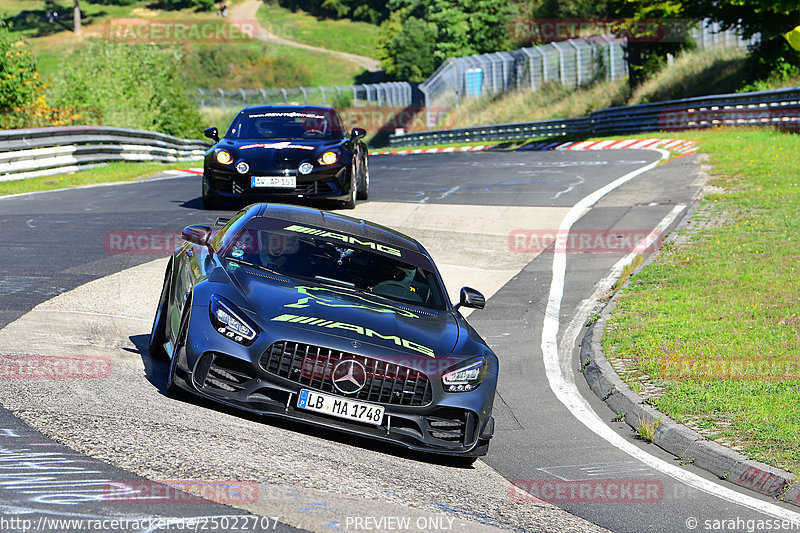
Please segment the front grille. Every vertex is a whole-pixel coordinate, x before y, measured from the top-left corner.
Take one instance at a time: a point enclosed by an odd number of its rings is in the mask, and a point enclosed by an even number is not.
[[[372,358],[311,345],[286,341],[280,341],[271,345],[260,358],[260,365],[267,372],[290,380],[313,389],[338,395],[344,395],[333,386],[332,375],[335,367],[341,361],[352,359],[361,363],[366,370],[366,384],[358,393],[347,396],[364,401],[396,405],[421,406],[429,404],[432,399],[432,389],[429,379],[424,373],[408,367],[386,362]]]

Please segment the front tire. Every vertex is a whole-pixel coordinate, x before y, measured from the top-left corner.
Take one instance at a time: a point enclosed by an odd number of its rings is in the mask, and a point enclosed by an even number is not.
[[[212,193],[207,192],[206,179],[204,175],[203,182],[202,195],[202,199],[203,209],[210,210],[221,210],[224,204],[224,199]]]
[[[362,182],[361,187],[358,192],[357,197],[358,200],[367,200],[369,196],[369,184],[370,178],[369,173],[368,158],[365,156],[363,168],[364,167]]]
[[[356,205],[357,195],[357,181],[355,177],[355,172],[351,168],[351,179],[349,195],[347,199],[343,203],[343,209],[354,209]]]
[[[185,392],[176,384],[177,365],[180,358],[181,352],[185,350],[191,313],[192,294],[190,294],[184,306],[184,311],[182,315],[172,359],[170,361],[166,384],[166,391],[169,396],[176,397],[180,396]]]
[[[171,258],[166,270],[162,290],[152,328],[149,343],[149,351],[151,356],[155,359],[168,359],[168,356],[164,348],[164,344],[166,340],[166,317],[169,304],[168,299],[171,276],[172,259]]]

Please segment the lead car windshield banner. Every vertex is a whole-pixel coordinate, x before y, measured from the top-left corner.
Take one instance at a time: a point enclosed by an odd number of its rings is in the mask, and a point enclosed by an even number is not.
[[[357,249],[373,251],[379,254],[401,260],[410,265],[421,268],[426,271],[434,271],[432,263],[426,256],[420,253],[395,244],[370,237],[356,236],[343,232],[277,219],[260,217],[251,219],[237,234],[231,241],[237,244],[236,248],[243,249],[246,253],[249,249],[256,250],[258,246],[258,231],[267,231],[287,235],[304,236],[346,246]]]

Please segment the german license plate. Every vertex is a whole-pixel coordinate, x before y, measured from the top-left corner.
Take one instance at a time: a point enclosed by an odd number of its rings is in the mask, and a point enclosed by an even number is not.
[[[251,176],[251,187],[256,188],[296,188],[296,176]]]
[[[303,409],[370,424],[381,425],[384,414],[383,407],[339,397],[302,389],[298,397],[297,407]]]

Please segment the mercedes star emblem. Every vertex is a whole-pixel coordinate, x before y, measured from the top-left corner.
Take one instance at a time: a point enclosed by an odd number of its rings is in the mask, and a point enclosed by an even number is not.
[[[366,385],[366,371],[364,367],[360,362],[350,359],[351,360],[340,361],[334,368],[332,376],[333,385],[336,389],[344,394],[354,394],[360,391]]]

